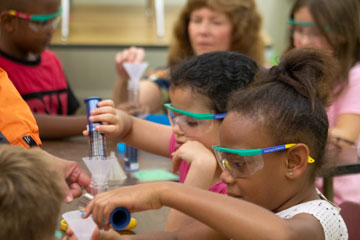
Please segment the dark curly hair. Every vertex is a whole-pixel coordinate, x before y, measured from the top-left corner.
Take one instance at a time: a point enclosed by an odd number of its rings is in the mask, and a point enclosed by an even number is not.
[[[246,88],[253,79],[258,69],[257,64],[248,57],[240,53],[220,51],[214,51],[216,52],[207,53],[194,57],[182,63],[171,68],[171,75],[170,86],[171,90],[178,87],[187,87],[191,88],[192,92],[208,97],[211,103],[210,108],[214,110],[215,113],[222,113],[226,111],[226,106],[230,95],[234,90]]]

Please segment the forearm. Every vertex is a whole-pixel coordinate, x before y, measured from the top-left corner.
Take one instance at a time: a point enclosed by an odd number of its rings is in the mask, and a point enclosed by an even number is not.
[[[241,238],[246,239],[267,239],[270,235],[274,239],[283,239],[287,234],[286,229],[282,220],[269,211],[248,202],[232,198],[219,194],[209,192],[204,190],[198,189],[181,184],[167,183],[168,185],[165,191],[161,191],[160,198],[162,204],[178,210],[202,222],[228,238],[232,238],[237,239]]]
[[[135,240],[139,239],[144,240],[186,240],[190,239],[203,240],[222,240],[228,239],[223,236],[207,226],[197,221],[192,224],[188,225],[184,227],[178,231],[174,232],[155,232],[147,234],[139,235],[127,236],[119,239],[128,240]],[[116,239],[115,237],[110,239]]]
[[[209,163],[209,159],[204,159],[208,164],[204,164],[200,161],[196,161],[192,162],[191,166],[185,180],[184,184],[196,187],[207,190],[210,186],[214,176],[215,168],[216,170],[216,165],[211,162]],[[183,227],[196,221],[191,217],[173,209],[171,209],[167,219],[165,231],[176,231]]]
[[[191,217],[174,209],[171,209],[168,215],[165,228],[165,231],[170,232],[178,231],[180,229],[184,227],[197,221]]]
[[[52,139],[68,137],[73,136],[78,136],[82,135],[82,131],[86,129],[87,121],[86,116],[64,116],[56,115],[38,114],[34,114],[36,120],[39,127],[39,131],[41,139]]]
[[[215,171],[216,169],[216,160],[214,159],[201,159],[203,160],[197,159],[200,161],[196,161],[192,162],[184,183],[185,184],[191,186],[197,187],[203,189],[208,190],[213,180]]]
[[[139,100],[141,105],[150,113],[155,113],[159,112],[162,108],[162,104],[161,93],[159,88],[158,85],[151,81],[147,80],[142,80],[140,83],[140,95]]]
[[[114,86],[113,95],[113,100],[116,106],[121,103],[124,103],[128,101],[128,95],[127,82],[127,78],[126,80],[120,79],[118,79],[115,84]]]
[[[132,125],[131,129],[129,133],[123,140],[128,144],[145,151],[167,157],[169,156],[169,145],[171,137],[172,132],[171,127],[155,123],[138,118],[132,116]]]
[[[336,121],[336,123],[334,127],[330,128],[330,136],[333,137],[339,137],[349,141],[354,142],[359,138],[360,132],[360,115],[358,114],[341,114]]]

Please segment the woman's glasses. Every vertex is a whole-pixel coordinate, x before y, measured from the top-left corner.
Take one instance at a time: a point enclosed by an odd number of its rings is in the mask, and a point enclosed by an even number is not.
[[[56,29],[57,25],[59,24],[60,20],[59,16],[60,16],[62,12],[62,8],[58,8],[60,9],[55,13],[44,15],[32,15],[25,13],[20,12],[13,10],[8,10],[8,13],[13,16],[23,19],[29,22],[29,28],[33,30],[34,32],[38,32],[43,31],[50,28],[52,30]]]

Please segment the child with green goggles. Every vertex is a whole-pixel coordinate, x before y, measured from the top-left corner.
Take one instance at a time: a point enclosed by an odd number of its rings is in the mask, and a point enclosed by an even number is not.
[[[164,104],[167,109],[171,126],[166,126],[149,122],[142,119],[132,117],[125,113],[114,109],[114,104],[110,100],[99,102],[98,107],[92,113],[91,121],[108,123],[97,127],[98,131],[116,138],[120,141],[124,141],[139,149],[164,156],[171,156],[173,163],[173,171],[179,171],[179,182],[218,193],[226,194],[226,185],[220,181],[221,168],[217,163],[211,147],[218,144],[218,129],[225,115],[228,98],[234,90],[244,88],[251,82],[258,68],[255,62],[244,55],[232,52],[213,52],[197,56],[171,69],[170,94],[171,104]],[[166,230],[173,231],[178,229],[188,222],[194,221],[182,213],[170,211],[167,223]]]

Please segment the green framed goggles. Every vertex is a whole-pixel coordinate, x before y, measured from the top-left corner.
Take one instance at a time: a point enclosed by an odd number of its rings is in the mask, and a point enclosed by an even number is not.
[[[223,170],[228,169],[231,175],[235,178],[241,178],[248,177],[254,174],[258,171],[262,169],[264,165],[264,161],[262,155],[268,153],[283,151],[290,148],[297,144],[284,144],[276,146],[262,149],[238,149],[224,148],[217,145],[212,147],[215,153],[216,158],[218,163]],[[315,161],[312,157],[308,156],[308,163],[314,163]]]
[[[8,13],[13,16],[14,16],[31,21],[42,22],[44,22],[57,17],[61,15],[62,11],[62,10],[60,7],[59,10],[55,13],[44,15],[32,15],[25,13],[20,12],[13,10],[8,10]]]
[[[177,125],[181,131],[185,136],[190,137],[198,137],[203,135],[214,129],[215,126],[218,126],[214,120],[223,119],[226,115],[226,113],[216,114],[203,114],[190,112],[182,110],[175,108],[170,104],[164,104],[165,108],[167,108],[168,116],[171,125],[174,129]]]
[[[172,112],[176,112],[184,115],[189,116],[197,120],[204,120],[217,119],[221,119],[225,118],[226,114],[227,113],[213,114],[203,114],[190,112],[178,109],[173,107],[172,104],[168,103],[163,106],[167,109],[171,110]]]
[[[289,19],[287,23],[292,25],[296,25],[304,27],[318,27],[315,24],[315,23],[306,22],[296,21],[293,19]],[[323,29],[326,31],[329,31],[331,29],[329,25],[325,25],[324,27],[323,25]]]

